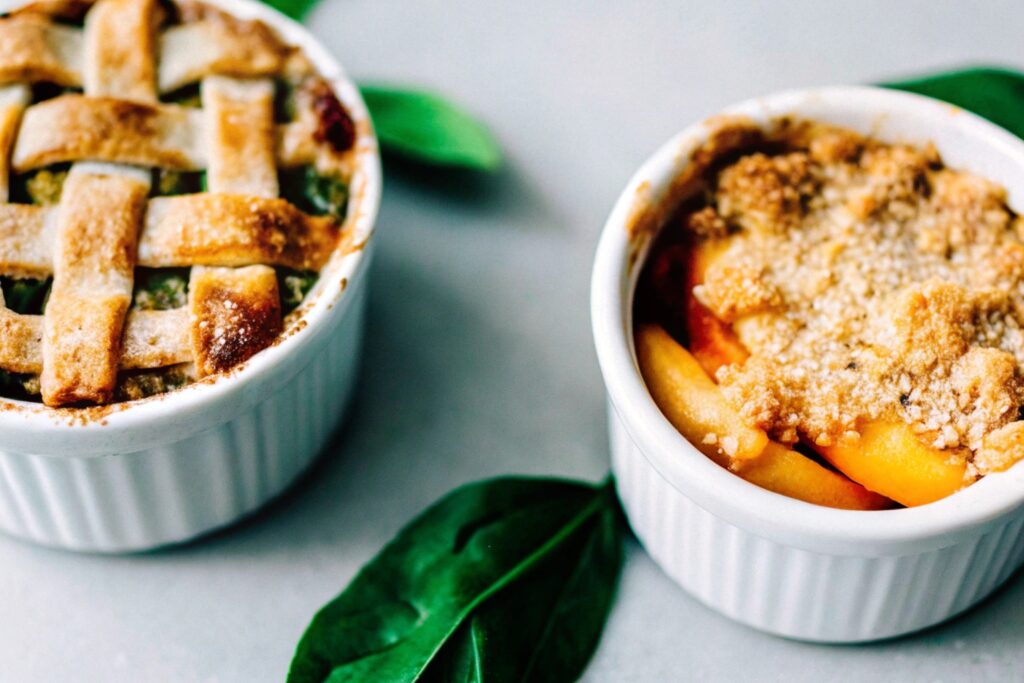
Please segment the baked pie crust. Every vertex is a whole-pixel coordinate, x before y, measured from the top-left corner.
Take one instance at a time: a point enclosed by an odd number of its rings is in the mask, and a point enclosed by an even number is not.
[[[280,268],[315,276],[341,244],[345,205],[288,196],[289,178],[299,172],[343,190],[352,175],[355,129],[351,118],[302,53],[260,22],[240,19],[199,3],[149,0],[48,0],[29,4],[0,19],[0,277],[52,279],[44,310],[27,313],[7,308],[0,288],[0,373],[16,374],[37,385],[42,402],[51,407],[102,404],[139,395],[122,389],[128,375],[176,367],[193,379],[228,370],[275,342],[284,327]],[[164,311],[137,306],[138,269],[188,268],[187,299]],[[49,200],[29,203],[14,194],[25,178],[56,183]],[[180,179],[190,179],[194,187],[167,193]]]

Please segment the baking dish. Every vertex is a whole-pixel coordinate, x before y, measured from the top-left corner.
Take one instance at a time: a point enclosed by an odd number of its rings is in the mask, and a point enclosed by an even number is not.
[[[911,509],[865,512],[822,508],[762,490],[714,464],[681,436],[655,406],[641,379],[633,351],[631,309],[636,279],[655,230],[683,196],[673,182],[686,168],[692,154],[727,117],[742,116],[762,124],[786,115],[838,125],[887,142],[934,143],[950,167],[973,172],[1006,186],[1010,204],[1017,207],[1024,196],[1024,141],[965,111],[924,97],[871,87],[834,87],[779,93],[744,102],[682,132],[657,151],[630,181],[607,221],[597,252],[592,281],[592,313],[595,344],[608,393],[612,462],[624,508],[640,540],[666,573],[703,603],[745,624],[783,636],[822,642],[857,642],[897,636],[936,624],[974,605],[1005,581],[1024,560],[1024,469],[1017,465],[937,502]]]
[[[213,0],[208,3],[241,18],[258,19],[278,32],[286,42],[299,46],[349,110],[357,126],[356,161],[346,224],[356,248],[344,255],[337,251],[321,272],[319,280],[277,342],[229,373],[211,376],[182,389],[143,400],[92,408],[56,409],[0,398],[0,529],[35,542],[75,550],[113,552],[145,549],[181,541],[234,521],[281,492],[308,467],[336,429],[353,392],[362,340],[368,269],[381,188],[379,153],[365,105],[335,59],[301,25],[252,0]]]

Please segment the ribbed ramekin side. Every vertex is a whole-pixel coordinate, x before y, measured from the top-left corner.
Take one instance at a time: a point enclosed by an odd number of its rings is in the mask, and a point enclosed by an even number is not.
[[[304,368],[255,407],[214,428],[166,446],[106,456],[73,458],[0,451],[0,530],[46,545],[90,552],[135,551],[183,541],[235,521],[282,492],[313,462],[339,423],[354,388],[363,331],[366,279],[362,277],[346,295],[351,298],[337,327]]]
[[[704,510],[666,481],[633,442],[612,408],[609,412],[613,467],[621,499],[632,527],[650,555],[668,575],[701,602],[749,626],[787,637],[820,642],[860,642],[896,636],[932,626],[974,605],[1002,584],[1024,560],[1024,520],[1014,516],[998,521],[968,540],[924,553],[872,556],[820,554],[777,542],[746,531]]]

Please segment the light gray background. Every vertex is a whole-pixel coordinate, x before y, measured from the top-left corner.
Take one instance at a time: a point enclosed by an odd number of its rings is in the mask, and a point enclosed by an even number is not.
[[[510,164],[498,177],[478,182],[430,180],[389,171],[372,286],[368,349],[358,401],[347,428],[304,483],[251,521],[185,547],[131,558],[74,556],[0,538],[0,681],[280,681],[307,621],[406,520],[456,484],[500,473],[555,473],[597,480],[608,470],[603,391],[591,343],[587,304],[590,261],[602,222],[629,175],[651,151],[678,129],[735,100],[789,86],[870,81],[965,63],[996,62],[1024,66],[1024,3],[908,2],[695,3],[561,0],[325,0],[308,22],[356,77],[432,85],[489,121],[506,149]],[[1024,583],[1020,579],[962,619],[919,636],[870,647],[819,647],[781,640],[736,625],[701,606],[672,584],[634,543],[629,549],[619,600],[586,679],[594,682],[712,680],[1021,680],[1024,675]]]

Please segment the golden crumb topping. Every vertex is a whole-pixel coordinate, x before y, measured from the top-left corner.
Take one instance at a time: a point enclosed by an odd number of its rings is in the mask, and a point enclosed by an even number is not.
[[[824,446],[856,434],[864,420],[903,420],[924,442],[972,462],[972,474],[997,471],[1024,453],[1024,423],[1017,422],[1024,400],[1024,224],[1007,205],[1005,189],[981,177],[946,168],[935,148],[881,143],[849,131],[808,123],[787,122],[753,148],[709,169],[704,202],[687,207],[681,222],[695,243],[714,242],[718,249],[693,295],[719,319],[730,324],[751,356],[744,362],[722,366],[716,377],[726,397],[743,415],[776,439],[790,444],[802,438]]]

